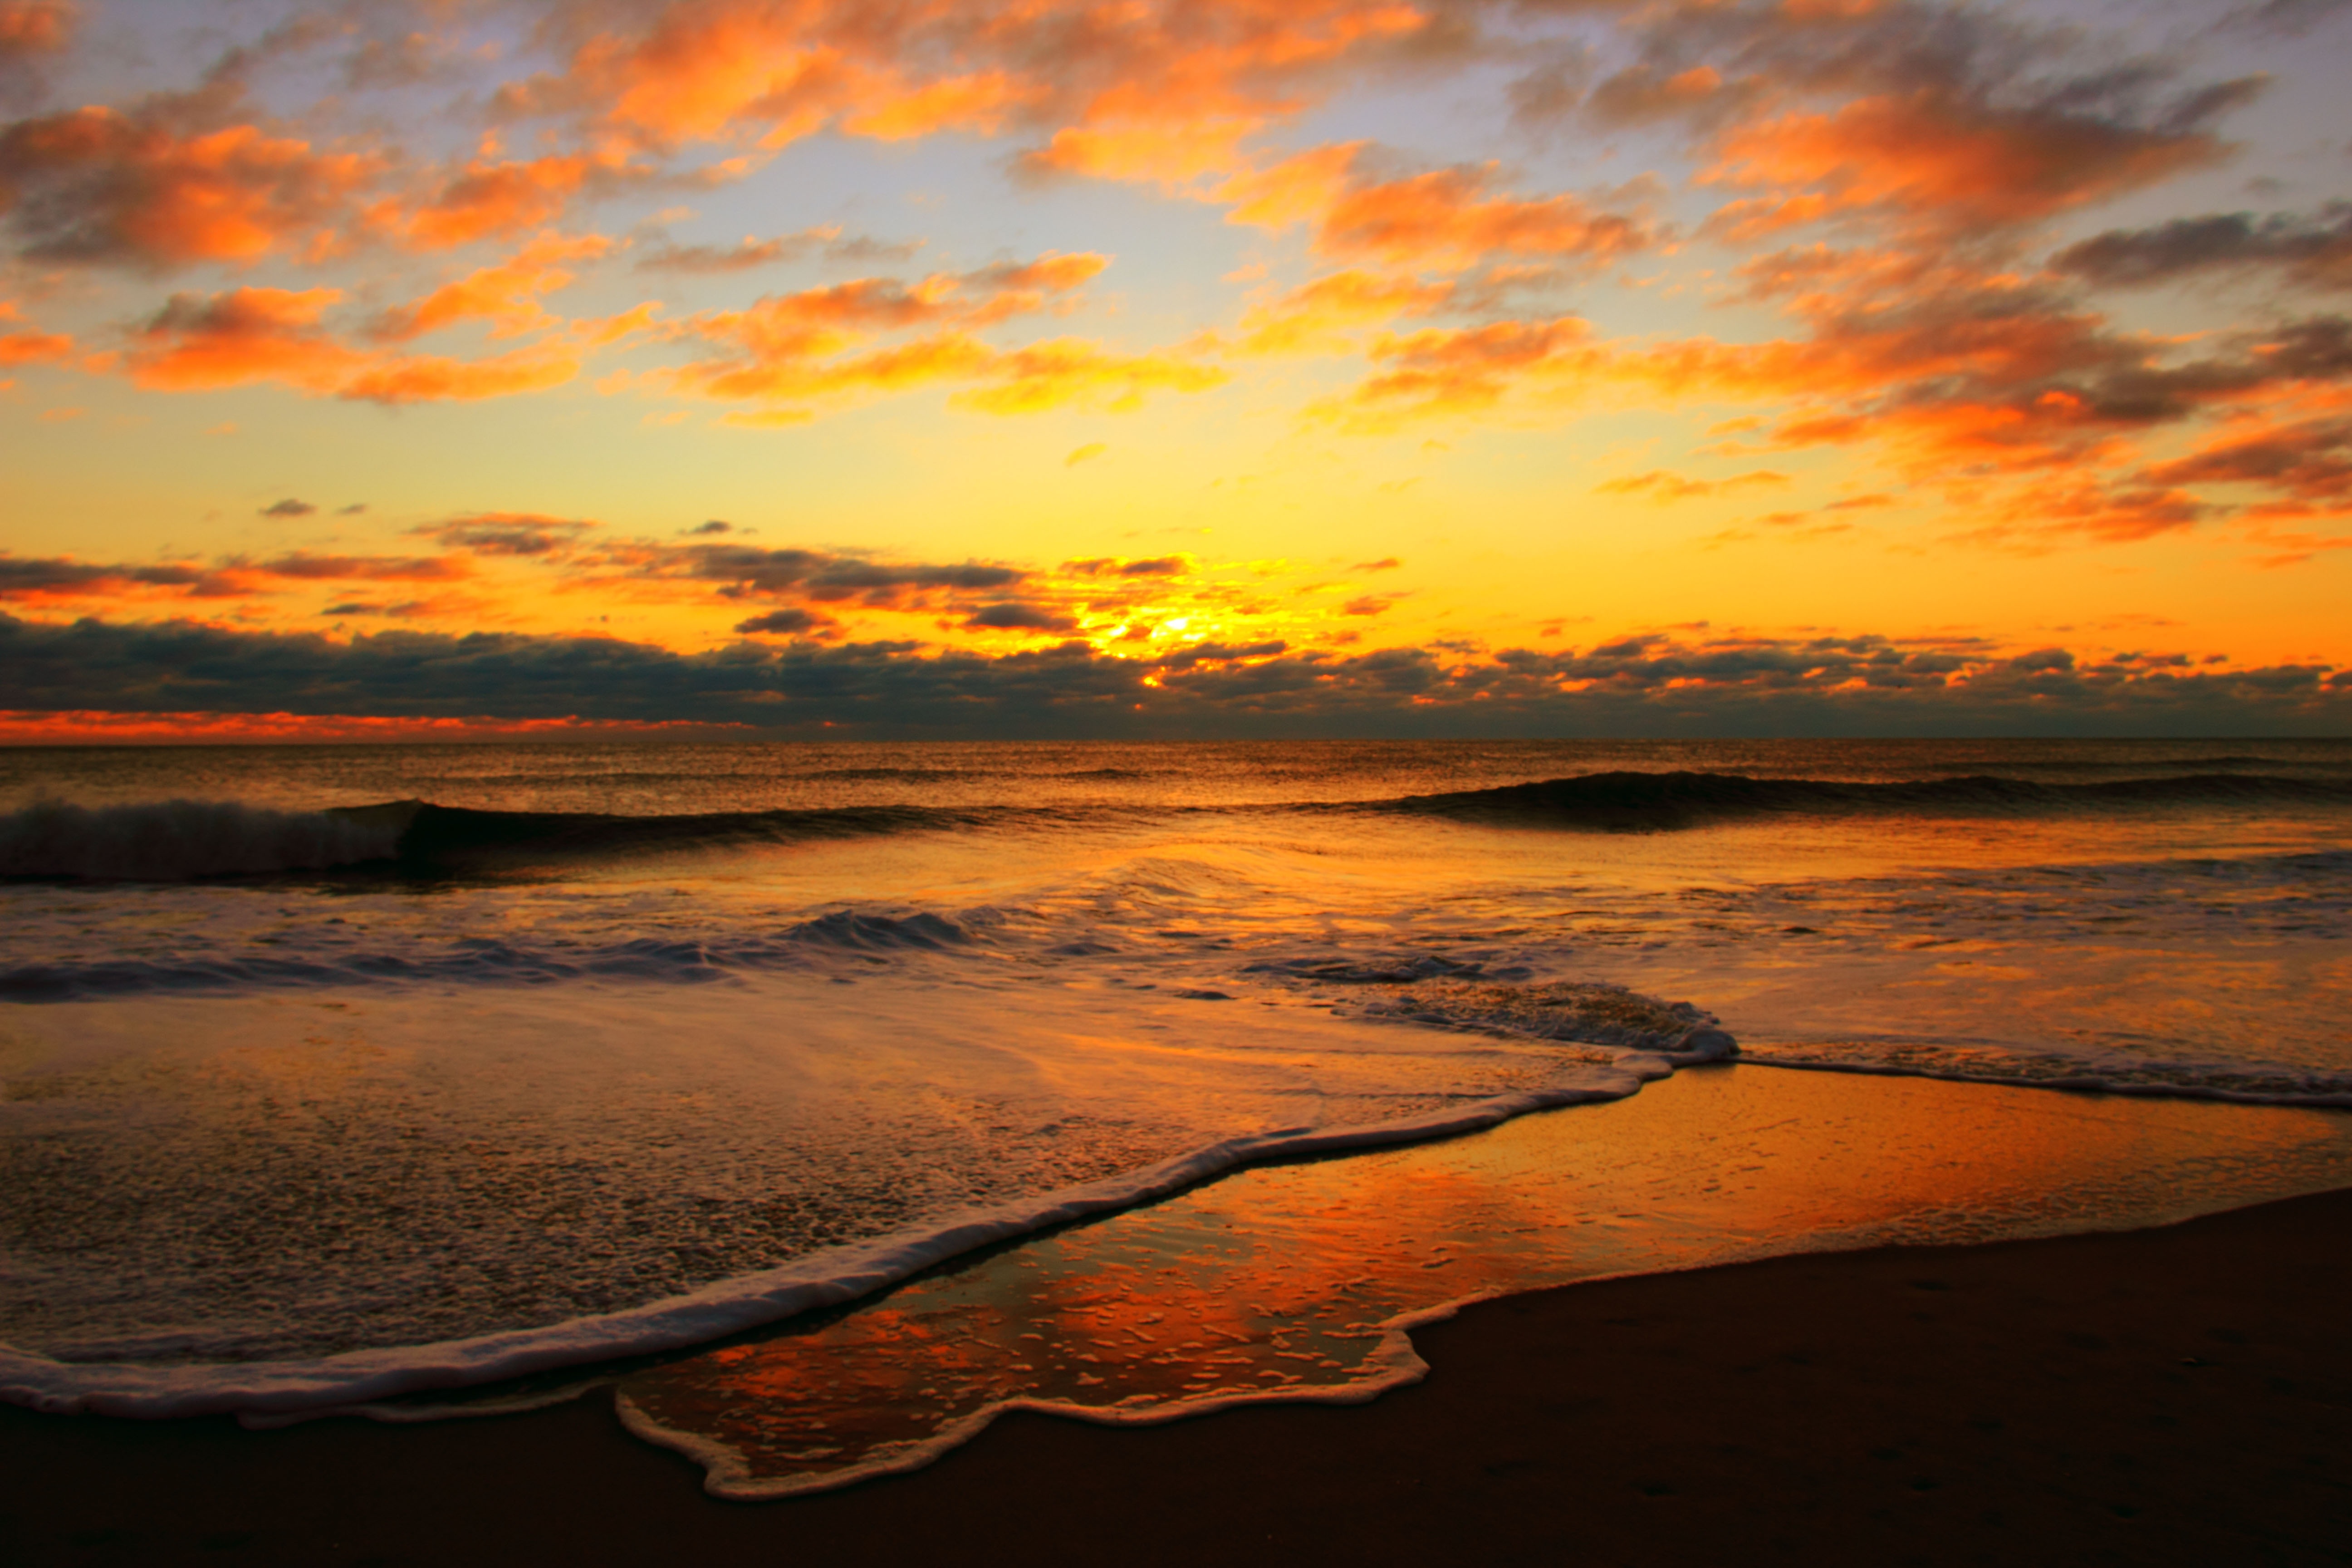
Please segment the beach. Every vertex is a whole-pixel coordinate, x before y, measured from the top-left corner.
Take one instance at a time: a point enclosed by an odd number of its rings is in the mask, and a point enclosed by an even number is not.
[[[1118,1430],[1034,1415],[1013,1415],[930,1468],[827,1495],[744,1506],[703,1496],[695,1467],[632,1440],[596,1401],[514,1416],[405,1428],[341,1420],[257,1434],[224,1419],[143,1424],[0,1411],[0,1464],[9,1477],[0,1546],[23,1563],[239,1563],[1289,1562],[2341,1563],[2352,1541],[2352,1363],[2341,1325],[2352,1276],[2352,1193],[2336,1191],[2147,1230],[1948,1248],[1881,1248],[1591,1283],[1483,1303],[1415,1335],[1433,1369],[1426,1381],[1360,1408],[1265,1405],[1153,1428]]]
[[[9,755],[0,902],[16,935],[0,988],[0,1360],[10,1552],[26,1561],[386,1561],[966,1556],[1360,1557],[1752,1555],[1779,1539],[1809,1556],[2222,1561],[2329,1540],[2341,1237],[2351,1177],[2352,749],[2340,742],[1808,742],[429,748]]]
[[[0,0],[0,1563],[2352,1563],[2352,0]]]

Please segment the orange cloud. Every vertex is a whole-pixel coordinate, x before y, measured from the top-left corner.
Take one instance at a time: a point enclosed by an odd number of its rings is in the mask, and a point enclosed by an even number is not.
[[[1268,166],[1234,174],[1211,193],[1212,199],[1229,204],[1228,222],[1278,231],[1297,225],[1318,225],[1347,187],[1356,163],[1370,143],[1354,142],[1315,148]]]
[[[126,358],[131,381],[142,389],[168,391],[207,390],[263,381],[281,382],[315,393],[329,392],[362,362],[363,356],[334,342],[319,324],[326,310],[343,298],[340,289],[323,288],[302,291],[264,288],[239,288],[205,299],[186,294],[175,295],[139,333],[139,343]]]
[[[578,356],[560,349],[536,348],[478,361],[463,361],[437,356],[406,356],[372,363],[342,381],[333,391],[338,397],[392,405],[436,401],[472,401],[544,390],[571,381],[578,375],[582,363]]]
[[[1484,195],[1494,170],[1486,168],[1441,170],[1404,179],[1351,186],[1323,214],[1315,247],[1323,254],[1369,257],[1391,263],[1463,267],[1494,255],[1573,257],[1599,265],[1645,247],[1648,237],[1624,216],[1594,211],[1571,195],[1524,199]]]
[[[1408,5],[1347,0],[1230,0],[1208,5],[1165,0],[1111,5],[1097,0],[1048,0],[1012,8],[960,0],[881,10],[849,0],[705,0],[667,6],[641,31],[614,26],[576,35],[562,69],[503,89],[499,104],[510,116],[572,114],[645,147],[729,140],[771,150],[825,128],[889,141],[949,132],[993,136],[1017,124],[1039,127],[1045,140],[1021,160],[1029,173],[1180,182],[1240,166],[1239,141],[1302,105],[1312,82],[1353,54],[1404,39],[1432,25],[1430,16]]]
[[[1210,390],[1229,379],[1225,372],[1182,357],[1160,353],[1125,355],[1105,351],[1099,344],[1066,337],[1034,344],[993,358],[981,372],[992,384],[954,395],[950,405],[994,414],[1027,414],[1076,403],[1127,413],[1139,407],[1147,392],[1157,389],[1193,392]]]
[[[523,161],[473,160],[425,198],[404,211],[395,203],[383,203],[370,213],[371,225],[418,250],[446,249],[554,222],[583,192],[617,186],[649,174],[616,155],[570,153]]]
[[[1587,107],[1594,117],[1609,125],[1636,125],[1676,117],[1712,120],[1752,103],[1762,86],[1753,79],[1728,79],[1714,66],[1704,63],[1672,71],[1644,61],[1615,73],[1593,90]]]
[[[482,361],[362,353],[334,340],[320,324],[325,310],[342,298],[339,290],[325,289],[297,292],[270,289],[237,289],[205,300],[179,294],[144,328],[125,361],[133,384],[150,391],[200,391],[262,382],[278,382],[310,394],[391,404],[452,399],[476,399],[544,389],[572,379],[581,369],[578,353],[562,347],[532,347]]]
[[[1344,351],[1354,345],[1342,334],[1346,329],[1385,323],[1404,316],[1425,316],[1440,309],[1454,298],[1454,286],[1381,278],[1360,270],[1349,269],[1320,277],[1273,301],[1252,307],[1242,317],[1243,345],[1248,352],[1265,354]]]
[[[1052,307],[1101,271],[1108,258],[1084,252],[924,279],[914,284],[874,277],[760,300],[747,310],[698,315],[673,331],[732,351],[649,377],[679,391],[731,401],[799,404],[900,391],[932,383],[980,383],[957,395],[952,405],[990,413],[1028,412],[1078,402],[1128,410],[1151,389],[1199,390],[1223,382],[1225,374],[1176,354],[1124,356],[1072,338],[1004,351],[974,335],[976,330]],[[794,406],[729,416],[729,422],[750,425],[804,419],[812,411]],[[928,328],[924,336],[887,346],[866,347],[879,335]]]
[[[1063,127],[1042,147],[1024,155],[1017,167],[1033,175],[1071,175],[1109,180],[1181,185],[1246,163],[1239,143],[1263,128],[1265,121],[1255,115],[1201,118],[1177,118],[1137,123]]]
[[[944,130],[957,130],[994,136],[1012,114],[1042,96],[1042,88],[1021,83],[1003,70],[993,69],[940,79],[886,96],[848,114],[841,123],[849,133],[887,142],[915,139]]]
[[[2213,162],[2225,155],[2226,146],[2208,130],[2139,126],[2046,106],[2006,111],[1942,88],[1860,98],[1829,111],[1789,113],[1733,129],[1721,139],[1719,161],[1700,178],[1722,184],[1770,187],[1782,195],[1767,205],[1743,204],[1718,215],[1720,229],[1733,238],[1834,212],[1883,209],[1943,231],[2035,221]]]
[[[63,360],[73,352],[74,344],[70,336],[31,331],[0,333],[0,367]],[[9,319],[14,313],[0,305],[0,320]]]
[[[1359,384],[1342,411],[1324,405],[1316,411],[1326,416],[1340,411],[1349,427],[1363,430],[1388,429],[1415,419],[1466,415],[1491,409],[1523,382],[1542,381],[1554,386],[1598,365],[1589,324],[1572,317],[1539,322],[1503,321],[1468,329],[1430,329],[1402,336],[1383,336],[1371,350],[1374,360],[1389,367]]]
[[[2137,542],[2192,527],[2220,510],[2185,490],[2133,482],[2091,479],[2058,487],[2038,486],[2027,493],[2010,498],[1987,517],[1955,535],[1956,539],[2035,553],[2045,552],[2068,536],[2084,536],[2113,543]]]
[[[488,320],[492,338],[510,337],[547,326],[555,320],[539,301],[539,297],[563,288],[575,279],[564,263],[599,258],[614,249],[614,241],[596,236],[568,237],[543,233],[508,259],[444,286],[419,301],[384,312],[369,328],[370,335],[383,342],[404,342],[467,319]]]
[[[0,133],[0,209],[36,260],[165,268],[203,261],[247,263],[279,251],[314,249],[341,243],[338,226],[351,199],[381,172],[381,161],[367,154],[319,153],[301,139],[271,135],[254,124],[236,124],[200,133],[184,132],[162,110],[126,115],[108,107],[94,106],[15,123]]]
[[[62,50],[70,36],[76,8],[67,0],[6,0],[0,4],[0,60]]]
[[[1612,480],[1596,487],[1596,494],[1645,494],[1661,504],[1705,497],[1745,488],[1784,485],[1790,482],[1789,476],[1771,470],[1759,470],[1721,480],[1695,479],[1666,470],[1657,470]]]
[[[1230,204],[1228,222],[1278,230],[1303,224],[1314,228],[1313,247],[1319,255],[1379,261],[1391,266],[1459,269],[1493,256],[1570,257],[1595,266],[1646,247],[1651,238],[1641,226],[1623,216],[1596,210],[1572,195],[1525,198],[1488,194],[1496,166],[1448,168],[1397,179],[1370,179],[1360,169],[1369,143],[1350,142],[1314,149],[1263,169],[1238,174],[1206,194],[1209,199]]]

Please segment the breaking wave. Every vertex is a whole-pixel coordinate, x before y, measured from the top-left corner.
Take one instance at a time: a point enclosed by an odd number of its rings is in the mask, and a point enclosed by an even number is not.
[[[1987,774],[1882,783],[1761,778],[1734,773],[1612,772],[1470,791],[1412,796],[1371,805],[1371,809],[1512,826],[1552,826],[1601,828],[1668,828],[1733,816],[1762,815],[1844,815],[1861,812],[2027,815],[2184,805],[2352,805],[2352,783],[2263,774],[2202,773],[2053,784]]]
[[[467,936],[439,945],[411,944],[399,951],[364,945],[345,949],[314,933],[308,952],[256,953],[244,947],[160,957],[47,962],[0,967],[0,1002],[58,1003],[148,994],[195,994],[397,983],[537,985],[599,978],[696,984],[740,972],[793,967],[827,952],[879,954],[968,949],[980,939],[966,922],[926,911],[898,918],[841,910],[789,925],[771,934],[742,932],[700,939],[639,938],[603,943],[541,942]]]
[[[286,812],[230,802],[173,800],[157,803],[92,807],[45,802],[0,816],[0,877],[157,880],[315,870],[393,858],[410,815],[395,807],[343,812]]]

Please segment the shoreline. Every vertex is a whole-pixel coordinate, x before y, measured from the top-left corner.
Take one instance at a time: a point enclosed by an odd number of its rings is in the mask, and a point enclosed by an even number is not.
[[[924,1471],[775,1503],[734,1504],[704,1496],[698,1467],[624,1434],[606,1396],[527,1414],[411,1427],[340,1419],[252,1433],[222,1417],[146,1423],[0,1409],[0,1550],[23,1563],[768,1562],[780,1552],[895,1561],[937,1552],[964,1560],[1292,1561],[1304,1551],[1399,1563],[1469,1552],[1484,1561],[1666,1562],[1713,1554],[1722,1560],[2341,1563],[2352,1556],[2352,1352],[2339,1321],[2352,1289],[2352,1188],[2151,1228],[1964,1246],[1816,1253],[1570,1285],[1480,1302],[1413,1334],[1430,1376],[1365,1406],[1259,1405],[1160,1426],[1111,1427],[1015,1412]]]
[[[1513,1116],[1472,1135],[1321,1152],[1237,1168],[1154,1202],[993,1243],[848,1304],[661,1356],[592,1363],[520,1382],[295,1416],[228,1415],[249,1428],[341,1425],[350,1416],[429,1428],[491,1423],[578,1397],[607,1409],[639,1440],[702,1466],[712,1496],[761,1503],[919,1469],[1000,1421],[1033,1415],[1122,1426],[1186,1423],[1246,1406],[1359,1405],[1421,1378],[1420,1329],[1462,1305],[1585,1281],[1642,1279],[1778,1256],[1831,1256],[1874,1247],[1984,1243],[2155,1226],[2352,1184],[2352,1120],[2340,1111],[2098,1096],[1932,1079],[1779,1070],[1728,1061],[1685,1068],[1612,1103]],[[86,1417],[47,1405],[36,1419],[106,1422],[156,1407]],[[203,1413],[140,1424],[200,1426]]]

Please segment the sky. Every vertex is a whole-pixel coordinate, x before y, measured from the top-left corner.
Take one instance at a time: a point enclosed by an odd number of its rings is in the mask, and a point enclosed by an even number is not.
[[[0,742],[709,735],[865,738],[2352,733],[2352,1],[1484,0],[0,0]]]

